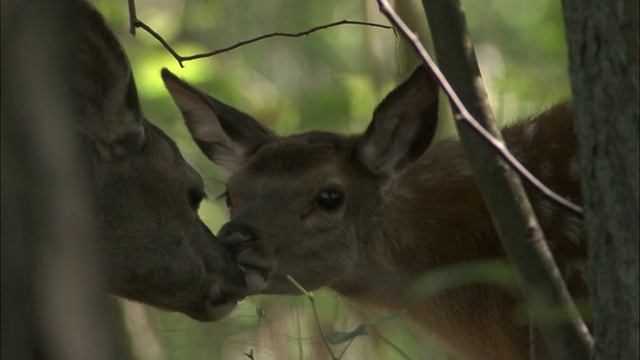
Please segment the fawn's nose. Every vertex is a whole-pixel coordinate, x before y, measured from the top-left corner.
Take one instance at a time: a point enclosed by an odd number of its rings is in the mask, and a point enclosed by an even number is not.
[[[229,222],[220,229],[218,236],[219,241],[234,255],[251,246],[258,238],[257,233],[250,225]]]
[[[256,230],[252,226],[240,223],[230,222],[222,227],[218,234],[218,239],[229,251],[243,273],[247,290],[249,294],[257,294],[262,292],[267,286],[269,275],[272,271],[274,266],[272,261],[264,250],[264,244],[258,243],[259,237]]]

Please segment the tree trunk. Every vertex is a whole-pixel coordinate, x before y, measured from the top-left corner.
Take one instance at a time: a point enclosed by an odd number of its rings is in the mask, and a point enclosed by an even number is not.
[[[72,126],[74,102],[70,95],[70,77],[73,70],[67,45],[77,31],[73,7],[77,1],[32,1],[2,0],[2,44],[1,114],[2,160],[1,164],[2,300],[2,359],[122,359],[124,353],[112,337],[114,324],[108,319],[105,291],[99,274],[94,216],[90,202],[88,174],[79,152],[79,140]]]
[[[583,192],[589,244],[589,270],[594,329],[594,357],[601,359],[639,359],[639,214],[639,129],[638,0],[562,0],[569,47],[571,84],[573,93]]]

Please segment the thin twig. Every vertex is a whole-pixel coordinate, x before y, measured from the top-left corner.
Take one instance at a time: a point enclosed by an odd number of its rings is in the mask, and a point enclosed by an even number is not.
[[[374,335],[381,339],[384,342],[389,346],[394,349],[397,353],[405,359],[408,360],[412,360],[412,358],[407,354],[403,351],[403,349],[386,338],[382,335],[377,332],[374,332]]]
[[[445,92],[458,109],[460,114],[453,117],[457,121],[464,121],[474,128],[498,153],[501,157],[509,163],[513,169],[517,172],[546,197],[581,217],[583,216],[583,208],[564,198],[549,188],[532,174],[529,170],[512,155],[503,142],[498,140],[481,125],[469,112],[431,57],[421,43],[415,34],[397,15],[386,0],[377,0],[381,10],[389,20],[406,38],[421,58],[429,67],[439,83]]]
[[[312,292],[310,291],[308,291],[297,282],[294,278],[289,275],[287,275],[287,279],[300,291],[306,296],[310,298],[313,298],[314,296]]]
[[[254,355],[253,349],[250,349],[249,352],[244,353],[245,356],[247,356],[247,358],[251,360],[255,360]]]
[[[291,303],[291,308],[292,308],[295,314],[297,335],[296,341],[297,339],[298,352],[298,356],[301,360],[302,359],[304,354],[302,340],[302,327],[299,307],[292,304]]]
[[[215,56],[258,41],[274,37],[286,37],[295,38],[309,35],[317,31],[341,25],[358,25],[375,27],[394,30],[392,26],[362,21],[342,20],[322,25],[317,26],[301,32],[295,33],[276,32],[262,35],[248,40],[241,41],[233,45],[208,52],[185,56],[180,55],[154,30],[139,19],[135,19],[135,26],[144,29],[161,43],[174,57],[178,62],[181,67],[184,67],[183,62],[202,58]]]
[[[356,337],[351,337],[348,342],[344,347],[340,353],[338,357],[338,360],[341,360],[352,343],[355,338]]]
[[[383,28],[388,29],[392,29],[391,26],[374,23],[360,21],[342,20],[331,23],[314,27],[302,32],[296,33],[290,33],[276,32],[259,36],[248,40],[242,41],[228,47],[219,49],[206,53],[199,54],[183,57],[184,61],[207,57],[230,51],[239,47],[268,38],[275,37],[291,37],[293,38],[305,36],[320,30],[341,25],[359,25]]]
[[[288,280],[308,298],[312,306],[312,309],[318,326],[321,332],[322,339],[330,355],[332,360],[340,360],[334,354],[330,345],[327,339],[327,337],[321,322],[317,308],[315,304],[315,299],[314,295],[312,291],[308,291],[303,287],[294,279],[290,275],[286,275]]]
[[[321,321],[319,315],[317,308],[315,304],[315,298],[312,296],[309,298],[314,314],[317,324],[321,332],[322,337],[323,341],[333,360],[338,360],[340,359],[336,358],[327,339],[327,337]]]
[[[143,29],[153,36],[157,40],[170,52],[179,63],[180,67],[184,67],[183,62],[184,58],[180,55],[157,33],[150,27],[140,20],[136,19],[135,22],[135,27],[139,27]]]
[[[136,30],[135,32],[136,27],[137,15],[136,13],[135,0],[128,0],[129,14],[129,30],[131,35],[134,36],[136,35]]]

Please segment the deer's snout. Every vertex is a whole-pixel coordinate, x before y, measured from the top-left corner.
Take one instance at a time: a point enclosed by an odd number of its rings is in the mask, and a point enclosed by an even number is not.
[[[218,237],[221,242],[232,254],[236,255],[243,250],[247,249],[258,240],[258,236],[254,228],[248,225],[229,222],[222,227],[218,235]]]
[[[222,227],[218,234],[219,240],[230,252],[239,268],[244,272],[245,282],[250,294],[254,294],[261,293],[268,285],[268,280],[274,271],[276,263],[264,241],[258,235],[258,231],[252,226],[245,224],[233,222],[229,222]]]

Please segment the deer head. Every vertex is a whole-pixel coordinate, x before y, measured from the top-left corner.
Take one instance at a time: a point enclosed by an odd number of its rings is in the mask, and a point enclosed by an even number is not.
[[[80,26],[75,43],[75,71],[73,75],[74,94],[80,107],[78,126],[84,142],[92,173],[99,224],[107,270],[108,286],[114,294],[170,310],[182,312],[198,320],[216,320],[226,315],[233,309],[244,286],[242,275],[226,250],[198,217],[198,208],[205,195],[202,177],[183,159],[175,143],[157,127],[145,119],[141,111],[136,88],[127,56],[100,14],[84,1],[77,1]]]
[[[452,138],[431,143],[437,122],[438,86],[425,68],[418,68],[407,80],[386,96],[374,112],[372,122],[362,134],[352,136],[315,131],[280,138],[245,114],[198,90],[163,69],[162,74],[166,85],[182,113],[194,139],[212,161],[231,173],[227,185],[227,199],[231,220],[222,227],[218,235],[246,271],[245,278],[252,292],[277,293],[300,293],[285,277],[290,275],[308,289],[327,286],[355,300],[394,309],[407,309],[407,313],[470,359],[517,359],[529,357],[527,328],[515,323],[510,316],[518,301],[512,294],[496,287],[472,284],[423,299],[416,299],[407,291],[415,279],[437,267],[505,257],[501,245],[460,143]],[[571,110],[565,103],[538,116],[505,129],[503,133],[508,146],[534,174],[568,198],[578,202],[580,197]],[[570,290],[578,298],[586,298],[586,244],[582,220],[570,217],[529,187],[527,192]]]
[[[209,158],[231,174],[227,184],[227,202],[232,219],[217,234],[231,249],[239,263],[247,268],[247,281],[258,285],[263,279],[266,293],[296,293],[295,289],[285,276],[289,274],[309,290],[326,285],[340,286],[341,282],[352,283],[367,262],[381,249],[376,232],[379,228],[385,185],[409,164],[420,156],[430,144],[437,122],[437,86],[426,69],[420,66],[406,81],[388,95],[375,111],[372,122],[362,135],[352,136],[321,132],[312,132],[284,137],[278,137],[252,118],[191,86],[164,69],[162,73],[166,86],[180,109],[195,141]]]

